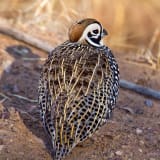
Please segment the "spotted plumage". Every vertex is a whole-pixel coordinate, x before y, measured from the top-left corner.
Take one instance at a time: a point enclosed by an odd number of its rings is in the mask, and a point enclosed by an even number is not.
[[[93,134],[99,127],[103,125],[110,116],[114,107],[118,95],[119,79],[119,72],[117,63],[111,51],[107,46],[103,45],[103,36],[107,34],[107,33],[100,23],[94,19],[85,19],[78,22],[71,27],[69,31],[69,40],[55,48],[50,54],[43,67],[39,84],[39,102],[42,121],[45,128],[50,136],[53,145],[55,160],[60,160],[64,157],[80,142]]]

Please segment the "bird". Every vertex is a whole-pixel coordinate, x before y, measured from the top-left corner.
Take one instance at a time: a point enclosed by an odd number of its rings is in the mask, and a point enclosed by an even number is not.
[[[108,34],[106,30],[99,21],[93,18],[86,18],[74,23],[73,23],[69,29],[68,36],[68,40],[67,40],[53,49],[49,54],[47,59],[42,68],[42,71],[40,77],[38,89],[38,99],[40,111],[40,116],[44,127],[49,137],[52,144],[53,153],[54,160],[60,160],[67,156],[77,144],[92,136],[102,125],[104,125],[111,116],[116,103],[119,91],[119,69],[118,64],[110,48],[103,43],[103,38]]]

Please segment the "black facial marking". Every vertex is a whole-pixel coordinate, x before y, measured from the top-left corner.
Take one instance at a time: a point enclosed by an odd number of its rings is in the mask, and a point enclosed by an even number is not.
[[[92,36],[91,32],[88,32],[87,36],[89,37],[93,37]]]
[[[98,34],[98,29],[94,30],[93,31],[94,34]]]
[[[89,37],[91,41],[97,44],[100,44],[101,39],[101,35],[100,35],[96,38],[92,37],[94,36],[93,33],[96,34],[98,34],[98,29],[96,29],[92,31],[94,33],[88,32],[87,37],[88,35],[88,39]]]
[[[100,44],[101,38],[101,36],[98,36],[98,38],[94,38],[90,37],[90,38],[94,43],[99,44]]]

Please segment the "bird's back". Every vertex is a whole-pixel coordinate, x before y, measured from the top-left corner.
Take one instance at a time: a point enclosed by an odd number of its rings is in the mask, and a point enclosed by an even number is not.
[[[39,101],[41,113],[41,117],[44,125],[52,140],[53,146],[57,160],[69,153],[70,150],[77,144],[82,141],[89,136],[101,126],[110,116],[112,109],[115,104],[118,93],[118,87],[119,75],[118,66],[110,50],[106,47],[96,48],[85,44],[75,43],[71,43],[67,41],[53,50],[45,64],[42,71],[39,88]]]

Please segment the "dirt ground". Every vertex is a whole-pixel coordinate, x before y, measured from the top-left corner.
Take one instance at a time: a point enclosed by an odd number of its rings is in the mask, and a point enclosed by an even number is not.
[[[47,54],[8,37],[0,34],[0,116],[0,160],[51,160],[52,158],[50,153],[51,149],[51,146],[40,122],[37,101],[37,88],[40,71],[44,62],[38,58],[46,58]],[[64,160],[160,160],[160,105],[159,101],[135,93],[121,88],[120,91],[116,109],[111,120],[99,130],[99,132],[95,133],[92,138],[94,140],[91,144],[89,139],[81,144],[73,149],[72,153],[67,156]],[[120,68],[121,78],[158,90],[160,90],[160,70],[156,70],[147,64],[138,63],[132,60],[136,55],[132,53],[115,53]]]

